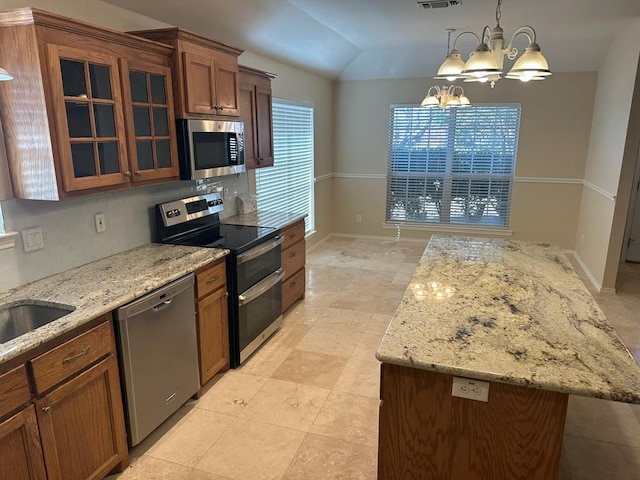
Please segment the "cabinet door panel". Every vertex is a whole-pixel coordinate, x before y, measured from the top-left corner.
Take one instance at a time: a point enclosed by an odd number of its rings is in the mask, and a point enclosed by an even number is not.
[[[110,356],[80,375],[35,402],[40,429],[45,461],[50,480],[84,480],[90,478],[101,478],[119,464],[126,465],[128,457],[122,405],[116,358]]]
[[[200,359],[200,373],[201,385],[203,385],[217,373],[228,365],[229,359],[228,325],[226,288],[221,288],[198,301],[198,335]]]
[[[0,480],[46,480],[46,476],[35,413],[33,404],[0,424]]]
[[[274,162],[272,132],[272,97],[271,88],[265,87],[258,85],[256,89],[257,134],[258,155],[261,167],[272,166]]]
[[[215,91],[217,103],[216,104],[218,108],[216,113],[219,115],[232,116],[239,116],[239,81],[237,64],[220,60],[215,60]]]
[[[214,88],[214,79],[215,75],[213,63],[211,59],[206,57],[201,57],[192,53],[184,52],[183,54],[187,109],[189,113],[210,114],[215,114],[216,99]]]
[[[173,103],[171,70],[167,67],[122,61],[121,66],[123,81],[123,94],[126,105],[130,105],[125,112],[128,134],[130,159],[134,182],[164,179],[179,179],[179,172]]]
[[[251,169],[256,167],[256,157],[258,149],[257,144],[257,135],[255,135],[256,125],[256,107],[255,88],[254,84],[242,82],[240,85],[240,119],[244,124],[244,130],[245,160],[246,168]]]
[[[57,126],[58,142],[58,160],[64,190],[69,192],[128,183],[127,170],[126,139],[117,58],[113,56],[75,48],[50,44],[48,50],[53,111]],[[103,141],[108,139],[115,143],[118,151],[117,155],[110,158],[117,160],[117,170],[110,161],[109,168],[106,172],[101,169],[101,164],[98,160],[98,139]]]

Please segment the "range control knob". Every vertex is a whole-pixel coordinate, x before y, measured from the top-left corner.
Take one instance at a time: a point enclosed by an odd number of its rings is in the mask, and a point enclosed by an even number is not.
[[[174,210],[170,210],[166,212],[166,216],[169,218],[175,217],[174,216]]]
[[[216,205],[215,201],[213,200],[209,200],[211,201],[208,201],[207,205],[210,207],[212,207]]]
[[[178,209],[174,209],[173,213],[174,213],[175,216],[179,216],[181,215],[181,211]]]

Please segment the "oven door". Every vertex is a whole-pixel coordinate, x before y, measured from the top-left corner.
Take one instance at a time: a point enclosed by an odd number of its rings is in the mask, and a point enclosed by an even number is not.
[[[282,325],[282,280],[284,273],[283,269],[278,269],[258,283],[238,296],[238,324],[240,363],[242,363],[271,335]]]
[[[283,235],[279,235],[274,238],[236,256],[237,280],[237,292],[244,292],[277,270],[281,267],[281,245],[284,239]]]

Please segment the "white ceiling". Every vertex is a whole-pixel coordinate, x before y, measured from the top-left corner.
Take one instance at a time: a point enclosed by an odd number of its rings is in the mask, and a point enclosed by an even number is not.
[[[104,0],[107,2],[204,35],[217,40],[311,70],[331,78],[359,79],[430,76],[435,74],[446,53],[446,28],[455,28],[460,31],[471,30],[480,35],[484,25],[495,26],[496,0],[462,0],[462,6],[435,10],[423,10],[415,0]],[[553,71],[572,71],[597,70],[612,37],[640,15],[640,0],[503,0],[501,24],[507,39],[523,24],[535,27],[538,42]],[[468,41],[457,45],[465,58],[473,47]],[[521,51],[526,45],[522,36],[514,43]]]

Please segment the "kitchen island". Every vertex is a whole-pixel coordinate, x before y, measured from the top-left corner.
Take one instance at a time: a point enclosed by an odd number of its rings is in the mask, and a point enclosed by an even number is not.
[[[481,238],[433,236],[376,354],[382,364],[379,458],[379,480],[402,478],[469,480],[482,479],[556,480],[568,397],[573,394],[640,404],[640,369],[560,250],[550,244]],[[451,396],[455,377],[472,380],[457,392],[474,399]],[[480,399],[488,389],[488,402]]]

